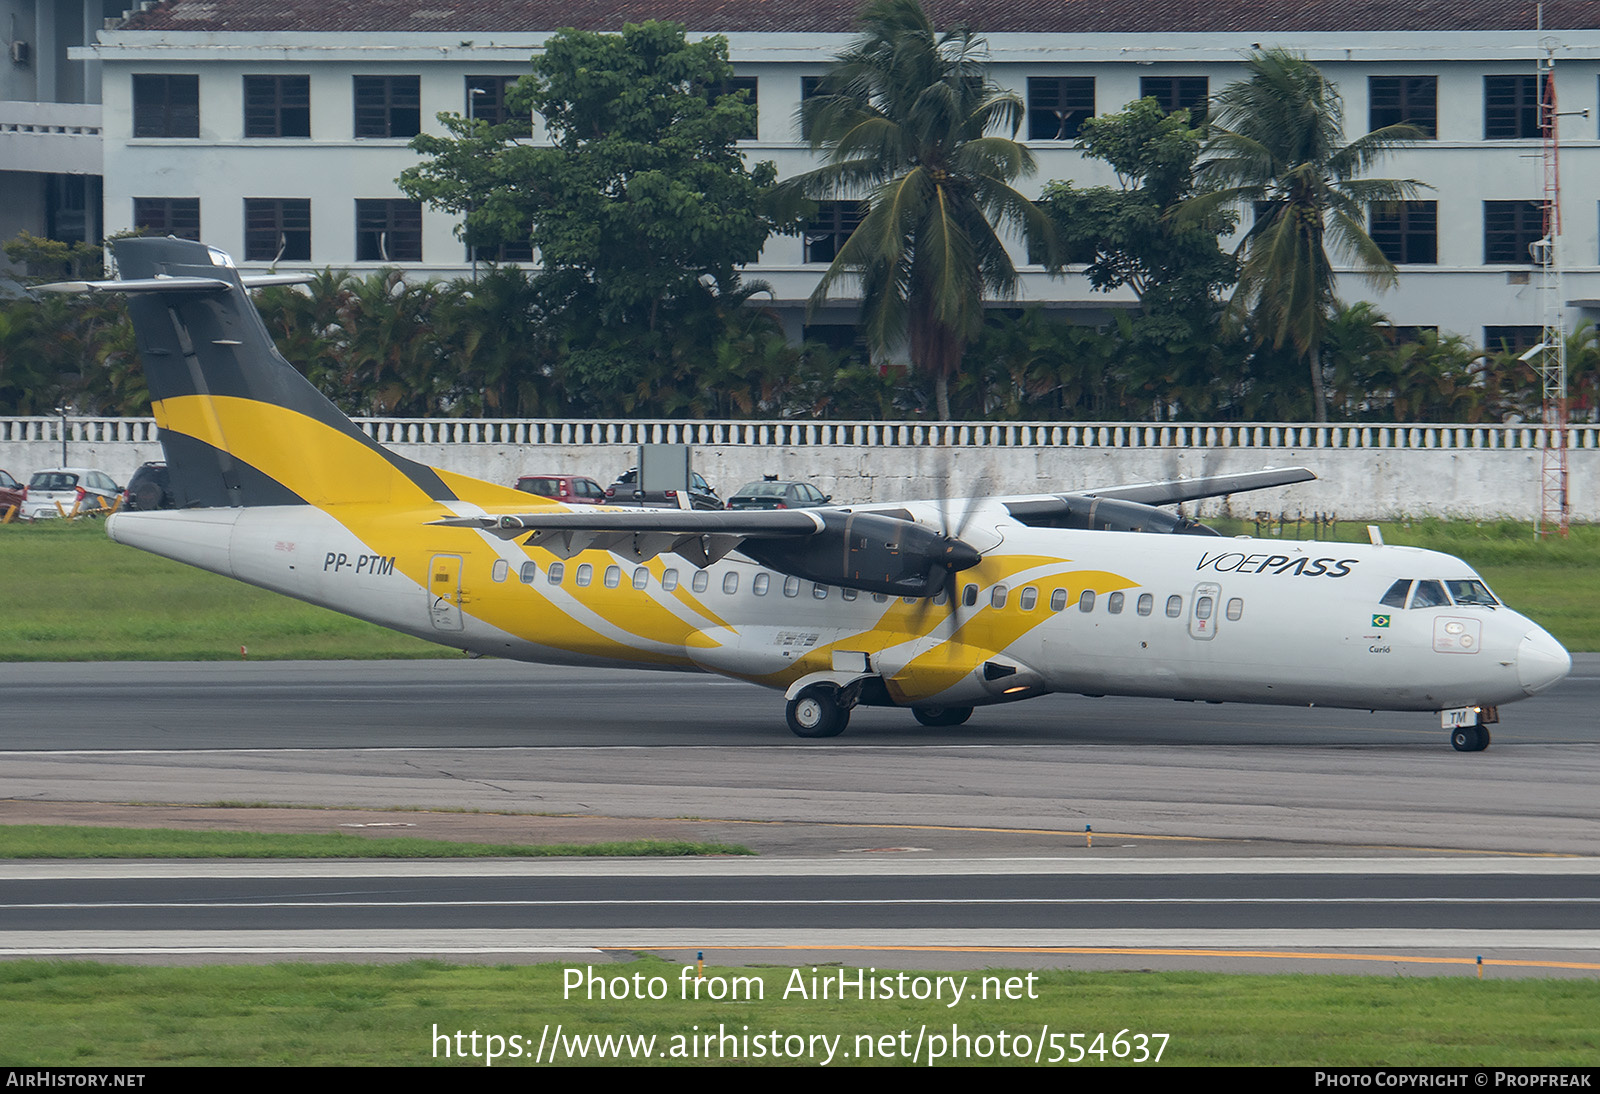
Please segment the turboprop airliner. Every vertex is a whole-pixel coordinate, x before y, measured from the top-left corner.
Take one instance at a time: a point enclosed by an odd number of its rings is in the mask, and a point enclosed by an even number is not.
[[[769,511],[704,512],[569,506],[402,458],[366,436],[279,355],[246,289],[303,277],[241,277],[226,254],[192,241],[143,238],[114,242],[120,280],[58,283],[53,290],[126,293],[178,509],[115,514],[107,523],[113,540],[475,654],[571,665],[630,665],[721,674],[784,692],[788,728],[807,739],[839,735],[857,705],[907,707],[924,726],[959,725],[981,708],[1057,693],[1435,712],[1457,751],[1484,750],[1500,706],[1547,689],[1570,671],[1570,656],[1544,629],[1501,603],[1466,563],[1444,554],[1398,546],[1225,538],[1159,506],[1307,480],[1312,473],[1296,467],[1068,493]]]

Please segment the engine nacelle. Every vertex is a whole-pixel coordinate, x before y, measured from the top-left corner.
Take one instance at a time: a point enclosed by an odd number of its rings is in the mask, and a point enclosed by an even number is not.
[[[823,512],[824,531],[804,539],[747,537],[739,548],[742,552],[764,566],[814,582],[897,596],[930,597],[940,592],[948,575],[975,566],[981,557],[976,549],[956,538],[916,523],[878,514],[844,510]]]
[[[1158,507],[1125,500],[1069,495],[1047,499],[1007,502],[1006,507],[1017,521],[1033,527],[1214,536],[1220,534],[1203,524]]]

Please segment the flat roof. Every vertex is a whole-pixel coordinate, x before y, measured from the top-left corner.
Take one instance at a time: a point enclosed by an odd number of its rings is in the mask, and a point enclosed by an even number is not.
[[[134,13],[119,30],[204,33],[319,32],[476,33],[553,31],[564,27],[608,32],[653,19],[677,22],[696,32],[847,33],[855,29],[860,0],[382,0],[165,0],[148,10]],[[1403,4],[1385,0],[939,0],[927,5],[940,29],[965,21],[981,33],[1146,34],[1241,32],[1497,32],[1536,30],[1535,0],[1417,0]],[[1600,29],[1600,0],[1545,0],[1542,26],[1548,30]]]

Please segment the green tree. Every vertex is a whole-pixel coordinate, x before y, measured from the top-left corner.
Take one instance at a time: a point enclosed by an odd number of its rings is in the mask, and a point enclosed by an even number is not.
[[[965,25],[939,35],[918,0],[874,0],[861,15],[861,37],[837,58],[815,96],[804,103],[803,118],[813,149],[826,153],[826,165],[789,181],[790,190],[810,198],[863,199],[867,211],[810,298],[815,307],[848,278],[859,279],[867,341],[876,354],[887,355],[906,347],[914,366],[935,378],[938,416],[949,419],[949,380],[959,371],[965,350],[984,328],[984,298],[1010,298],[1016,295],[1017,275],[1001,234],[1008,230],[1044,243],[1050,235],[1045,217],[1011,184],[1035,170],[1032,154],[1015,139],[1024,111],[1022,100],[987,80],[984,43]]]
[[[1203,132],[1189,125],[1188,111],[1164,112],[1153,97],[1130,104],[1124,111],[1084,121],[1078,142],[1086,155],[1108,162],[1117,173],[1118,187],[1075,188],[1070,181],[1049,183],[1042,202],[1054,225],[1060,256],[1087,263],[1086,273],[1093,287],[1106,292],[1126,285],[1136,293],[1146,316],[1170,316],[1198,329],[1208,326],[1215,315],[1217,294],[1237,278],[1237,259],[1223,251],[1219,239],[1233,230],[1238,217],[1230,208],[1216,207],[1193,214],[1186,206],[1198,193],[1194,170],[1202,148]]]
[[[771,213],[775,168],[768,162],[748,167],[735,143],[755,128],[755,109],[744,92],[720,93],[732,76],[725,39],[712,36],[690,43],[678,24],[647,22],[610,35],[566,29],[553,36],[509,97],[512,111],[531,109],[549,131],[551,145],[529,145],[527,121],[492,125],[448,113],[439,117],[448,135],[422,134],[411,145],[428,160],[404,172],[398,183],[408,195],[463,216],[463,238],[481,244],[532,240],[543,267],[536,284],[551,306],[576,322],[571,341],[579,350],[634,327],[654,334],[681,310],[705,305],[704,284],[736,292],[739,266],[755,261],[776,223]]]
[[[1257,214],[1242,244],[1244,257],[1234,299],[1237,310],[1249,313],[1256,341],[1278,349],[1290,346],[1309,372],[1316,420],[1327,421],[1327,400],[1321,348],[1329,320],[1338,305],[1329,243],[1377,289],[1393,286],[1398,273],[1364,229],[1370,206],[1410,198],[1422,187],[1416,181],[1360,178],[1379,157],[1422,136],[1408,124],[1385,127],[1343,144],[1343,99],[1317,68],[1299,55],[1275,49],[1252,53],[1246,64],[1250,78],[1230,85],[1212,100],[1205,160],[1199,165],[1200,178],[1219,188],[1189,203],[1195,216],[1224,204],[1253,204]]]

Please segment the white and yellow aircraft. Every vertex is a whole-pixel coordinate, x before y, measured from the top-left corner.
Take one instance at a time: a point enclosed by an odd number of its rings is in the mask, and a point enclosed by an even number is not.
[[[959,725],[975,708],[1057,692],[1438,712],[1458,751],[1483,750],[1499,705],[1543,691],[1569,672],[1569,654],[1536,623],[1500,604],[1466,563],[1442,554],[1404,547],[1226,539],[1154,506],[1312,478],[1299,468],[1064,494],[781,511],[725,512],[569,507],[402,458],[369,439],[279,356],[245,288],[299,278],[241,278],[226,254],[171,237],[114,243],[122,281],[61,283],[55,290],[126,292],[179,510],[119,513],[108,522],[114,540],[473,653],[542,662],[709,671],[786,691],[788,726],[801,737],[836,736],[857,704],[909,707],[923,725]]]

